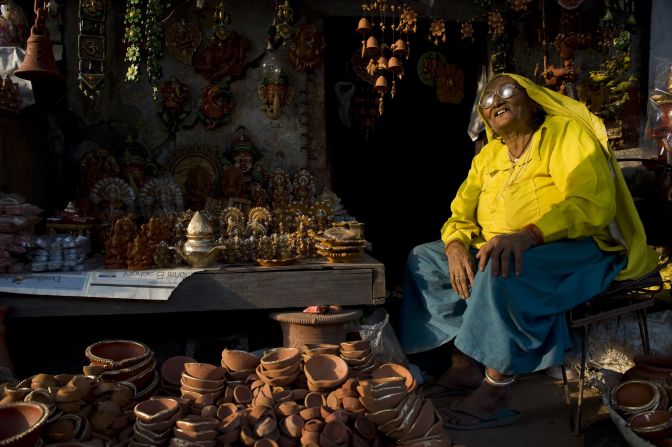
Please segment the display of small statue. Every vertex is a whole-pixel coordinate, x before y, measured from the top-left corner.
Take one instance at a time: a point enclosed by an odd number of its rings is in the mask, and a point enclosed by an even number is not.
[[[133,243],[128,246],[127,260],[128,269],[133,270],[145,270],[151,268],[153,261],[153,254],[151,249],[150,251],[148,241],[144,235],[140,232],[134,239]]]

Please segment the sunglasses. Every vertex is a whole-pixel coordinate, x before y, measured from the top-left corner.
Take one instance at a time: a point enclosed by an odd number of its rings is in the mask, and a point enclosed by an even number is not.
[[[507,99],[511,97],[515,94],[517,88],[517,84],[508,83],[500,86],[496,92],[489,92],[483,95],[479,103],[482,109],[488,109],[493,105],[496,94],[500,99]]]

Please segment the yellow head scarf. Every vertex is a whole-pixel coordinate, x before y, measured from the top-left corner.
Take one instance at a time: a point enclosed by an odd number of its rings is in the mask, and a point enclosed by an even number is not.
[[[573,99],[536,84],[529,79],[516,74],[502,73],[495,76],[491,80],[501,76],[507,76],[516,81],[521,87],[525,89],[529,97],[543,108],[547,115],[557,115],[575,119],[591,132],[599,142],[611,166],[616,186],[616,195],[617,209],[615,219],[615,228],[610,224],[613,236],[626,246],[628,258],[628,264],[619,274],[617,279],[621,280],[638,278],[643,276],[655,267],[658,257],[655,251],[648,247],[643,226],[626,183],[614,155],[608,147],[606,129],[601,119],[590,112],[585,105]],[[492,140],[493,130],[485,119],[480,105],[478,110],[484,122],[488,140]]]

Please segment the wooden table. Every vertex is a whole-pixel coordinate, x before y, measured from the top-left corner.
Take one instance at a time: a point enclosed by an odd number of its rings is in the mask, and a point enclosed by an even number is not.
[[[210,311],[278,309],[301,308],[312,305],[331,305],[354,306],[379,305],[385,303],[385,274],[384,265],[365,253],[357,263],[329,263],[325,260],[302,260],[297,265],[268,267],[242,265],[226,266],[216,270],[206,270],[194,273],[180,283],[167,300],[161,301],[44,295],[33,295],[13,293],[0,293],[0,308],[8,306],[7,319],[43,317],[64,317],[199,312]],[[3,360],[1,354],[6,351],[4,328],[0,318],[0,366],[12,366],[9,358]]]
[[[384,265],[365,253],[357,263],[329,263],[324,260],[303,260],[296,265],[272,267],[250,266],[225,266],[220,269],[197,272],[184,279],[172,293],[168,301],[156,301],[40,295],[24,295],[12,293],[0,293],[0,305],[9,305],[8,318],[144,314],[151,313],[174,313],[218,310],[239,310],[297,308],[312,305],[332,305],[355,306],[384,304],[385,298],[385,274]]]

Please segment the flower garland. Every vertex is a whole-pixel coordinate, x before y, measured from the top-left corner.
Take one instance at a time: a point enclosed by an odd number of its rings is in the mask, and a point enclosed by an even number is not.
[[[139,71],[140,57],[140,45],[142,38],[142,31],[140,25],[142,18],[142,11],[140,8],[140,0],[127,0],[126,14],[124,19],[125,31],[123,42],[127,44],[126,53],[124,60],[129,63],[125,78],[126,81],[133,82],[137,81]]]
[[[145,30],[147,54],[147,72],[149,81],[152,87],[152,96],[155,101],[157,98],[159,81],[162,79],[163,73],[160,61],[163,57],[163,26],[161,20],[164,9],[162,3],[158,0],[148,0],[145,24]]]

